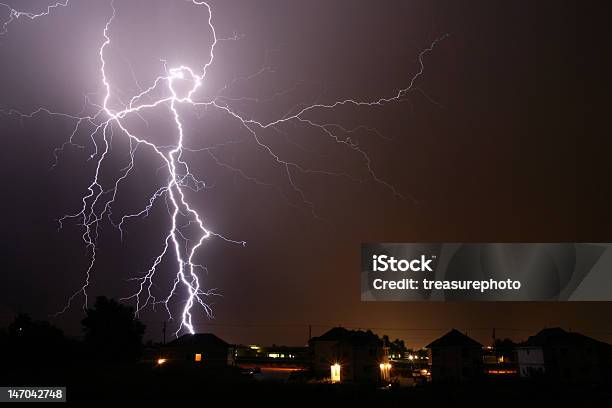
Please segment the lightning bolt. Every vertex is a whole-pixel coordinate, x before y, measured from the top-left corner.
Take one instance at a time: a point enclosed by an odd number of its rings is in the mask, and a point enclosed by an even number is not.
[[[45,10],[39,13],[34,13],[16,9],[5,3],[0,3],[0,7],[2,7],[8,10],[8,18],[2,23],[0,31],[0,36],[5,34],[8,32],[8,28],[10,24],[21,18],[25,18],[30,20],[34,20],[41,17],[48,16],[55,9],[61,7],[67,7],[70,0],[67,0],[63,2],[57,2],[48,6]]]
[[[64,216],[59,220],[59,229],[69,220],[76,220],[83,229],[82,238],[89,256],[83,285],[69,297],[61,313],[65,312],[77,296],[83,296],[85,309],[88,303],[88,289],[96,263],[98,234],[102,222],[107,220],[119,230],[122,238],[127,224],[131,219],[147,216],[157,201],[165,199],[170,220],[170,226],[159,253],[144,276],[132,278],[138,282],[136,293],[122,299],[136,302],[136,314],[148,306],[164,305],[170,319],[174,318],[168,305],[181,287],[187,293],[176,335],[183,330],[194,334],[193,308],[198,305],[212,318],[212,310],[205,298],[218,295],[214,289],[204,290],[198,272],[206,271],[206,267],[196,262],[198,251],[207,239],[213,237],[244,246],[247,242],[226,237],[207,228],[202,217],[189,200],[185,190],[199,191],[207,185],[192,173],[183,153],[205,150],[217,164],[253,182],[263,185],[267,184],[220,160],[214,153],[215,147],[204,149],[191,149],[185,145],[184,119],[179,112],[187,106],[215,109],[241,126],[263,152],[267,153],[284,172],[291,187],[316,218],[320,218],[315,212],[313,204],[295,181],[295,174],[321,174],[344,177],[359,182],[374,181],[398,197],[407,198],[392,185],[378,176],[368,155],[350,135],[360,131],[368,131],[380,135],[376,129],[359,126],[351,129],[336,123],[320,122],[312,118],[312,113],[335,109],[342,106],[373,107],[401,101],[413,90],[423,92],[414,85],[425,72],[424,58],[446,35],[437,38],[417,55],[419,68],[404,87],[390,95],[371,100],[343,99],[328,103],[315,103],[293,107],[282,117],[266,122],[247,117],[232,107],[234,102],[261,102],[251,98],[232,98],[225,96],[223,92],[239,82],[252,80],[272,69],[268,65],[249,76],[235,79],[227,83],[209,98],[201,99],[199,92],[210,68],[214,64],[216,47],[224,40],[238,40],[242,37],[236,34],[229,38],[219,38],[215,28],[211,6],[205,1],[189,0],[194,7],[205,8],[208,16],[207,23],[212,37],[207,61],[200,68],[181,65],[171,67],[163,60],[163,72],[148,86],[113,110],[111,102],[120,101],[106,72],[107,63],[106,54],[112,43],[111,30],[117,14],[115,0],[110,0],[111,13],[102,30],[102,41],[98,50],[100,80],[104,89],[102,101],[96,104],[86,95],[82,112],[75,114],[61,113],[42,107],[30,113],[23,113],[13,109],[1,111],[5,114],[31,118],[41,113],[74,121],[74,126],[68,140],[54,152],[57,164],[58,154],[68,145],[76,145],[74,139],[87,124],[93,128],[87,133],[95,151],[88,158],[95,161],[95,171],[78,211]],[[280,126],[285,124],[306,126],[359,155],[368,174],[367,178],[358,178],[349,174],[309,168],[281,157],[261,136],[261,132],[269,129],[282,134]],[[112,208],[122,183],[128,178],[135,165],[136,154],[144,147],[155,153],[167,175],[166,182],[159,187],[140,211],[122,216],[118,221],[112,217]],[[159,145],[130,130],[126,123],[129,118],[162,106],[168,108],[175,131],[175,142],[169,146]],[[105,186],[101,179],[106,160],[110,153],[112,138],[116,134],[126,137],[129,142],[129,162],[110,186]],[[153,290],[157,270],[163,260],[172,255],[176,274],[169,292],[162,298],[156,297]],[[50,4],[46,10],[38,14],[17,10],[3,3],[1,5],[9,10],[9,17],[1,25],[0,35],[6,34],[9,26],[22,17],[32,20],[49,15],[56,8],[69,6],[69,1]],[[86,108],[92,106],[97,109],[93,115],[85,115]]]

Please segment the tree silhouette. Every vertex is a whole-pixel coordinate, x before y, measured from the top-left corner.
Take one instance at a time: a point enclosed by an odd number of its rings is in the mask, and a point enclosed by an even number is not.
[[[403,355],[407,350],[404,341],[396,338],[394,341],[391,341],[388,335],[383,335],[382,339],[385,346],[389,348],[389,352],[392,354],[398,354]]]
[[[5,356],[5,360],[14,360],[22,362],[31,362],[35,361],[39,364],[51,363],[66,357],[69,345],[61,330],[47,322],[43,321],[34,321],[28,314],[19,314],[8,327],[6,332],[1,336],[0,347],[5,350],[11,350]]]
[[[133,308],[120,304],[114,300],[100,295],[96,300],[93,308],[87,309],[86,316],[81,322],[85,336],[85,344],[92,356],[108,362],[127,361],[133,361],[141,355],[142,349],[142,339],[146,326],[135,317]]]
[[[517,345],[517,344],[510,339],[506,338],[502,340],[496,338],[494,345],[496,352],[498,356],[503,356],[507,360],[514,360],[514,351]]]

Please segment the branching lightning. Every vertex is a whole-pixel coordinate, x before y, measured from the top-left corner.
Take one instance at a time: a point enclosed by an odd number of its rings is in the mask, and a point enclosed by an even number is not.
[[[336,123],[317,122],[310,114],[317,111],[332,110],[341,106],[372,107],[400,101],[413,90],[423,92],[414,85],[424,72],[424,58],[446,35],[435,40],[418,55],[419,68],[404,87],[391,95],[367,101],[348,98],[328,103],[316,103],[293,109],[283,117],[265,122],[248,117],[231,107],[238,100],[224,96],[223,91],[240,81],[251,80],[270,69],[265,67],[250,76],[236,79],[226,84],[213,96],[201,100],[198,93],[206,79],[208,70],[215,62],[215,50],[221,41],[241,39],[236,35],[226,39],[217,37],[211,6],[206,1],[190,0],[193,7],[205,8],[208,16],[207,22],[212,39],[209,49],[208,59],[202,67],[179,66],[169,67],[164,63],[164,70],[151,84],[125,102],[120,109],[113,109],[111,101],[120,100],[113,92],[114,87],[107,74],[107,51],[113,44],[112,29],[117,13],[114,0],[110,0],[110,15],[103,28],[99,50],[99,77],[104,89],[104,98],[97,104],[86,96],[83,112],[75,114],[58,113],[44,106],[28,114],[14,110],[2,111],[6,114],[29,118],[42,114],[61,117],[75,122],[68,140],[54,152],[57,164],[58,154],[66,145],[75,145],[74,139],[88,124],[93,130],[88,131],[94,150],[89,159],[95,160],[95,172],[78,210],[60,218],[59,227],[69,220],[76,220],[83,229],[82,238],[90,255],[83,285],[70,296],[60,314],[69,308],[76,297],[83,296],[85,308],[88,303],[88,289],[96,263],[98,234],[102,222],[107,220],[123,234],[127,224],[132,219],[147,216],[157,201],[165,198],[170,219],[170,225],[161,250],[144,276],[133,278],[138,283],[136,292],[123,299],[134,301],[137,313],[149,306],[162,305],[172,319],[169,303],[180,288],[187,293],[176,334],[184,330],[194,334],[193,310],[198,304],[210,318],[213,312],[205,298],[216,295],[215,290],[204,290],[198,273],[207,269],[196,261],[198,251],[206,240],[212,237],[241,245],[246,242],[228,238],[207,228],[201,215],[189,200],[185,190],[198,191],[207,186],[192,173],[183,153],[201,151],[184,146],[184,120],[179,111],[187,106],[216,109],[243,128],[261,150],[269,155],[284,172],[294,191],[310,209],[313,216],[318,217],[312,204],[295,181],[294,173],[309,174],[316,173],[347,177],[360,183],[370,179],[383,186],[396,196],[406,198],[395,187],[378,176],[367,153],[350,137],[354,132],[362,130],[379,133],[375,130],[362,126],[351,129]],[[359,179],[349,174],[309,168],[285,159],[264,141],[260,134],[263,130],[273,130],[280,133],[279,125],[290,123],[304,125],[359,155],[368,174],[368,179]],[[167,182],[159,187],[140,211],[123,215],[118,219],[112,216],[112,209],[122,184],[129,176],[135,165],[135,156],[142,147],[155,153],[167,175]],[[161,106],[168,107],[175,132],[172,146],[161,146],[130,130],[126,124],[126,119]],[[104,186],[101,178],[114,134],[124,136],[129,142],[129,162],[110,186]],[[177,272],[171,287],[162,299],[154,295],[155,276],[162,261],[171,256]],[[32,20],[49,15],[57,8],[70,6],[68,1],[51,4],[41,14],[20,11],[0,2],[9,12],[8,19],[0,24],[0,35],[7,34],[9,26],[23,17]],[[217,164],[253,182],[264,184],[235,167],[221,161],[213,152],[214,148],[204,149]],[[96,114],[84,116],[85,107],[96,107]]]
[[[0,7],[7,9],[9,14],[8,19],[3,22],[0,31],[0,35],[6,34],[8,32],[8,28],[10,24],[21,18],[25,18],[30,20],[34,20],[41,17],[49,15],[55,9],[61,7],[67,7],[70,0],[66,0],[62,2],[57,2],[47,6],[45,10],[41,12],[37,13],[18,10],[5,3],[0,3]]]

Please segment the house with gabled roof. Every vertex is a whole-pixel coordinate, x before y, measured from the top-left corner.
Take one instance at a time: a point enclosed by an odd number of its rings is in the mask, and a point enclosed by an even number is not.
[[[473,380],[481,377],[483,372],[483,345],[455,329],[453,329],[446,334],[430,343],[426,347],[429,351],[430,372],[432,381],[436,382],[463,381]]]
[[[612,363],[612,345],[602,342],[579,333],[569,332],[559,328],[547,328],[532,336],[517,347],[517,353],[520,376],[524,378],[545,378],[557,381],[568,382],[602,382],[611,381],[610,367]]]
[[[388,350],[381,339],[371,331],[351,330],[341,327],[335,327],[320,336],[310,339],[309,346],[311,351],[313,370],[320,377],[332,377],[332,381],[378,382],[388,380],[391,368],[388,358]],[[334,372],[338,374],[338,378],[334,379]]]
[[[234,365],[235,351],[234,347],[212,333],[198,333],[194,334],[186,334],[175,339],[163,347],[161,358],[169,363],[185,363],[210,367],[222,367],[230,365]]]

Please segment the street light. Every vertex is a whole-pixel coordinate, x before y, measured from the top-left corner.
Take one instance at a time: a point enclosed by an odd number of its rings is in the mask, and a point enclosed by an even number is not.
[[[381,379],[381,380],[385,381],[389,381],[390,379],[390,371],[391,367],[392,367],[390,363],[382,363],[378,366],[380,367]]]

